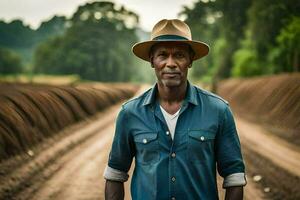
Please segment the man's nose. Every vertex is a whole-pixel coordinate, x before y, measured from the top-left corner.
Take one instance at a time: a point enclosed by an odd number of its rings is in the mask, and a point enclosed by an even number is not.
[[[173,57],[170,55],[167,59],[166,63],[166,67],[173,68],[177,67],[176,66],[176,63]]]

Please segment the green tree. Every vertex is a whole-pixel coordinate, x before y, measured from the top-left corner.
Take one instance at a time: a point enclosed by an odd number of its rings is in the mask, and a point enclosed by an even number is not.
[[[32,45],[32,44],[34,40],[34,30],[32,30],[29,26],[25,26],[21,20],[14,20],[9,23],[6,23],[2,21],[0,21],[0,46],[8,48],[13,48],[15,49],[20,48],[24,48]]]
[[[216,1],[216,8],[222,13],[222,17],[219,19],[220,33],[219,37],[224,37],[226,44],[226,49],[218,55],[217,59],[221,59],[222,61],[217,67],[216,73],[216,77],[224,78],[228,78],[230,75],[231,69],[233,65],[233,57],[234,53],[240,46],[240,42],[244,35],[243,33],[247,23],[247,11],[251,4],[251,0],[228,0],[226,1]]]
[[[0,21],[0,47],[7,48],[18,53],[21,57],[23,62],[23,66],[30,70],[29,67],[31,64],[34,50],[39,43],[46,40],[50,37],[52,37],[63,34],[66,28],[67,21],[65,17],[55,16],[49,20],[42,23],[40,27],[36,30],[31,29],[30,27],[26,25],[20,20],[14,20],[11,22],[7,23],[3,21]]]
[[[35,32],[35,44],[37,44],[48,39],[48,38],[57,36],[62,35],[63,35],[66,29],[68,22],[68,21],[65,16],[53,16],[50,20],[42,22],[38,29]]]
[[[261,0],[257,1],[249,0],[228,0],[224,1],[204,0],[198,0],[192,8],[184,8],[180,15],[186,16],[186,21],[191,27],[195,39],[205,40],[211,47],[210,55],[199,62],[201,69],[193,70],[195,77],[199,77],[209,74],[213,76],[213,79],[226,78],[232,75],[237,76],[250,76],[274,73],[298,71],[299,65],[299,53],[297,29],[299,22],[294,18],[299,18],[300,2],[297,0],[275,0],[271,2],[268,0]],[[293,21],[293,25],[289,25]]]
[[[16,53],[8,49],[4,48],[0,48],[0,74],[3,75],[19,73],[21,72],[22,68],[21,60],[20,56]]]
[[[250,38],[254,45],[254,47],[257,52],[259,59],[265,59],[270,49],[276,45],[276,38],[279,34],[281,29],[288,23],[292,16],[299,16],[300,4],[298,0],[273,0],[271,4],[269,0],[261,0],[259,1],[253,1],[248,11],[248,26],[247,28],[250,32]]]
[[[64,59],[62,50],[62,46],[63,42],[64,42],[63,37],[59,36],[56,37],[47,39],[47,42],[41,43],[37,48],[35,52],[34,59],[35,65],[34,72],[37,73],[56,74],[60,74],[58,73],[64,69],[60,67],[61,63],[59,61]]]
[[[278,45],[273,52],[275,51],[275,54],[273,62],[278,64],[275,72],[283,71],[292,72],[299,72],[300,70],[299,62],[300,54],[300,17],[292,17],[291,21],[286,26],[281,29],[280,33],[276,38],[277,43]]]
[[[40,72],[59,74],[79,74],[82,78],[86,79],[102,81],[129,81],[134,73],[135,67],[131,54],[129,51],[133,43],[137,42],[137,37],[135,33],[135,28],[138,23],[138,16],[134,13],[127,10],[123,7],[117,8],[112,2],[93,2],[79,7],[73,16],[70,21],[70,26],[64,35],[60,37],[50,39],[45,43],[39,46],[35,54],[35,69]]]
[[[286,1],[282,0],[276,0],[271,3],[267,0],[261,0],[259,1],[253,1],[247,12],[248,14],[248,22],[246,30],[247,33],[241,44],[241,48],[235,53],[234,60],[234,67],[232,74],[239,76],[250,76],[293,71],[292,68],[292,60],[297,63],[297,51],[295,51],[295,46],[288,44],[294,44],[297,40],[293,32],[297,30],[297,20],[292,24],[293,28],[286,28],[290,22],[295,16],[299,16],[300,2],[295,0]],[[292,41],[288,38],[290,34],[294,35]]]
[[[186,21],[190,26],[194,35],[194,39],[203,40],[207,42],[211,47],[210,55],[206,59],[199,62],[204,70],[198,70],[194,75],[198,77],[205,75],[205,73],[213,73],[216,78],[220,78],[229,77],[232,65],[232,58],[234,53],[239,47],[239,41],[243,38],[243,34],[247,19],[246,10],[249,8],[251,1],[247,0],[242,1],[238,0],[216,1],[202,1],[200,0],[194,4],[194,8],[187,8],[186,6],[180,14],[186,17]]]

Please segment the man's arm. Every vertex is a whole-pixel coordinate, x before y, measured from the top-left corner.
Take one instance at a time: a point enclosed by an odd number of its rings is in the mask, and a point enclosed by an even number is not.
[[[225,200],[242,200],[243,198],[243,186],[237,186],[235,187],[230,187],[226,188]]]
[[[129,175],[127,173],[130,168],[134,154],[134,150],[132,138],[130,136],[129,131],[130,127],[130,123],[128,122],[128,118],[125,111],[125,109],[122,105],[122,108],[119,113],[117,119],[116,124],[116,128],[111,150],[109,156],[108,164],[106,167],[103,175],[106,180],[105,191],[105,199],[110,200],[124,200],[124,182],[128,180]]]
[[[123,182],[114,181],[106,180],[105,191],[105,200],[123,200],[124,198],[124,186]]]
[[[247,183],[245,175],[245,168],[241,152],[241,148],[235,124],[232,113],[229,107],[226,107],[223,116],[222,122],[216,140],[217,163],[218,169],[219,174],[224,178],[223,186],[226,190],[225,200],[233,200],[237,199],[239,200],[243,199],[243,188]]]

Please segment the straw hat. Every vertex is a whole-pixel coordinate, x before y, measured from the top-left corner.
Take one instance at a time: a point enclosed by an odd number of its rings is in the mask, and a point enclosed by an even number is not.
[[[140,58],[146,61],[150,61],[149,54],[152,46],[160,42],[165,42],[165,41],[185,43],[191,46],[191,47],[195,53],[193,60],[196,60],[207,55],[209,51],[209,46],[203,42],[197,41],[192,40],[192,37],[190,29],[188,25],[182,21],[177,19],[170,19],[172,20],[163,19],[156,24],[153,28],[151,34],[151,39],[148,41],[137,43],[133,45],[132,50],[135,55]]]

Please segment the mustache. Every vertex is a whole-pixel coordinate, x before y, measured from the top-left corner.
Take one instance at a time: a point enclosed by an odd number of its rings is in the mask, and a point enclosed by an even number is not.
[[[171,69],[165,68],[167,69],[162,70],[162,74],[180,74],[181,73],[180,70],[175,69]]]

